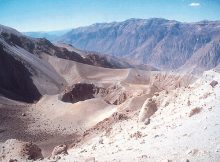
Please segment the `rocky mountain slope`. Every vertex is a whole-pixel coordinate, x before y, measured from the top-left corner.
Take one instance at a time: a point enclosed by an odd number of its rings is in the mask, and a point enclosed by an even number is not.
[[[46,57],[49,55],[55,57],[75,61],[82,63],[87,64],[109,68],[129,68],[134,67],[126,62],[124,62],[110,57],[102,56],[92,53],[87,53],[86,55],[82,55],[82,51],[78,53],[75,51],[70,51],[63,47],[59,47],[54,45],[49,41],[42,38],[36,39],[22,35],[22,34],[15,30],[4,26],[0,26],[0,55],[1,61],[0,75],[2,79],[0,81],[0,94],[9,98],[28,102],[32,102],[39,99],[41,95],[48,94],[56,94],[60,92],[66,84],[65,81],[54,69],[47,61]]]
[[[0,54],[1,59],[0,70],[1,79],[0,90],[1,88],[0,94],[8,98],[28,102],[33,102],[39,99],[41,95],[48,94],[56,94],[62,90],[62,86],[65,82],[55,71],[53,67],[43,60],[36,54],[31,50],[34,50],[34,40],[28,38],[23,36],[18,32],[10,28],[5,27],[0,25],[0,45],[1,49]]]
[[[169,69],[186,68],[208,70],[206,69],[214,68],[220,61],[220,50],[219,46],[220,36],[220,21],[203,21],[195,23],[182,23],[177,21],[155,18],[151,19],[130,19],[122,22],[104,23],[95,24],[90,26],[77,28],[67,33],[58,40],[70,44],[80,49],[85,50],[95,51],[125,58],[133,61],[131,62],[149,64],[162,69]]]
[[[212,85],[214,79],[220,81],[220,74],[212,70],[204,73],[202,77],[192,84],[188,86],[175,89],[169,92],[160,92],[151,97],[151,100],[147,99],[142,106],[134,108],[128,109],[128,102],[122,104],[120,109],[117,110],[118,114],[114,114],[105,120],[99,123],[94,127],[86,132],[81,140],[78,144],[74,145],[72,149],[68,150],[69,155],[60,155],[60,162],[71,161],[97,161],[101,162],[108,161],[122,161],[127,162],[138,161],[142,162],[146,161],[153,162],[174,162],[178,161],[185,162],[195,162],[199,161],[204,162],[212,161],[215,162],[219,161],[220,155],[219,119],[220,105],[220,88],[219,84]],[[142,118],[145,120],[140,120],[140,114]]]

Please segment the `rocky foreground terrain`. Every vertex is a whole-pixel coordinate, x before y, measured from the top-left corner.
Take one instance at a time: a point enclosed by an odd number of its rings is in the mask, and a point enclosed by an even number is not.
[[[220,83],[220,76],[219,65],[198,75],[165,71],[152,71],[152,67],[136,68],[132,65],[114,58],[110,59],[76,49],[67,45],[55,45],[44,39],[36,39],[24,36],[13,29],[1,26],[0,31],[0,59],[1,63],[0,74],[0,161],[4,162],[27,161],[56,161],[60,162],[87,161],[123,161],[127,162],[140,161],[164,161],[173,162],[177,161],[194,162],[209,161],[218,162],[220,158]]]
[[[192,84],[188,86],[175,89],[171,91],[163,91],[156,93],[150,98],[145,98],[144,102],[140,102],[140,97],[133,100],[133,104],[128,101],[121,105],[113,115],[98,124],[84,133],[83,139],[67,152],[70,154],[61,157],[60,161],[115,161],[181,161],[185,162],[192,161],[219,161],[220,157],[220,139],[219,132],[220,128],[219,124],[220,100],[220,89],[219,85],[212,86],[213,80],[220,80],[220,74],[213,71],[209,71],[204,73],[202,77]]]

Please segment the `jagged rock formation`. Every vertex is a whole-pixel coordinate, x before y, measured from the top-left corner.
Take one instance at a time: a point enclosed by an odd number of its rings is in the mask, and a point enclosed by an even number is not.
[[[107,88],[106,89],[104,93],[104,100],[108,102],[106,103],[117,105],[119,105],[126,101],[127,99],[132,97],[133,93],[131,90],[127,89],[123,86],[119,84],[114,85],[110,86]]]
[[[154,18],[152,19],[130,19],[122,22],[104,23],[95,24],[87,27],[76,28],[62,36],[59,40],[74,45],[74,46],[83,50],[91,50],[131,59],[132,57],[132,62],[149,64],[162,69],[174,69],[182,67],[185,68],[191,67],[192,68],[199,67],[203,70],[212,68],[218,65],[220,61],[220,56],[219,54],[220,50],[219,46],[220,36],[220,21],[205,21],[194,23],[183,23],[171,20]]]
[[[59,158],[60,155],[67,155],[68,154],[67,150],[67,146],[65,145],[60,145],[56,146],[52,152],[51,157],[53,159]]]

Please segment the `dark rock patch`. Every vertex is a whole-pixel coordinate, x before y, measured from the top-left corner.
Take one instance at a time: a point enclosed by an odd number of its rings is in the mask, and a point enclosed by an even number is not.
[[[61,98],[62,101],[66,102],[75,103],[79,101],[83,101],[85,100],[94,98],[103,91],[104,91],[104,88],[97,87],[93,84],[81,83],[77,84],[75,84],[70,91],[64,94]]]
[[[214,80],[209,84],[214,88],[215,87],[218,83],[218,82]]]
[[[17,100],[31,103],[37,100],[41,97],[41,95],[38,90],[34,84],[32,79],[31,78],[32,75],[21,61],[17,60],[12,56],[5,51],[4,47],[0,44],[0,94],[14,100]]]

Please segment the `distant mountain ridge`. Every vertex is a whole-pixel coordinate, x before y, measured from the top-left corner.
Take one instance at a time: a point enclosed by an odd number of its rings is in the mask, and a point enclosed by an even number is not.
[[[36,38],[45,38],[51,41],[55,40],[59,37],[65,34],[71,30],[69,29],[65,29],[65,30],[49,31],[48,32],[44,31],[40,32],[41,31],[37,32],[26,32],[22,33],[24,34],[31,37]]]
[[[67,33],[59,38],[58,41],[70,44],[79,49],[86,50],[95,51],[125,58],[135,63],[140,63],[149,64],[162,69],[182,69],[186,68],[199,69],[208,69],[213,68],[219,64],[220,60],[220,21],[204,21],[193,23],[183,23],[176,21],[157,18],[151,19],[130,19],[122,22],[104,23],[100,23],[85,27],[76,28]]]

